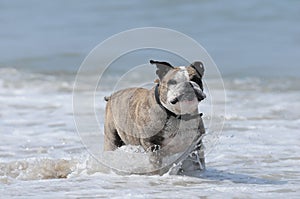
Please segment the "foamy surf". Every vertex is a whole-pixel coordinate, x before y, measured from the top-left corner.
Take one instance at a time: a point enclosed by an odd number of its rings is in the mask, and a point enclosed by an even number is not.
[[[117,172],[103,164],[88,153],[81,141],[80,135],[76,132],[72,107],[72,92],[73,80],[69,75],[59,76],[48,74],[23,72],[15,69],[0,68],[0,131],[1,135],[0,156],[0,189],[1,197],[6,198],[18,197],[23,198],[34,197],[39,198],[51,195],[51,197],[83,197],[126,198],[151,197],[164,198],[168,197],[181,198],[198,198],[199,196],[234,197],[240,198],[251,194],[261,198],[272,196],[298,198],[299,192],[299,168],[300,160],[297,155],[299,150],[299,128],[300,122],[299,103],[300,99],[299,90],[299,80],[290,78],[275,79],[243,78],[224,79],[226,88],[227,100],[226,115],[210,115],[210,104],[205,102],[200,106],[206,128],[207,134],[204,138],[207,170],[201,173],[193,172],[188,176],[171,175],[167,173],[162,176],[131,175]],[[136,168],[139,163],[143,166],[148,166],[148,161],[140,147],[125,146],[112,153],[111,157],[115,164],[127,164]],[[103,92],[97,91],[96,112],[98,116],[99,127],[103,128],[103,116],[105,104],[103,97],[112,91],[108,89]],[[86,140],[95,145],[96,149],[102,150],[101,141],[103,129],[99,129],[100,135],[95,132],[86,134]],[[222,133],[213,130],[217,127],[210,125],[211,116],[216,121],[226,120]],[[214,91],[221,89],[214,85],[214,80],[210,78],[207,82]],[[218,109],[222,104],[222,99],[217,99],[214,108]],[[138,158],[130,162],[128,157],[141,155],[144,160]],[[81,114],[90,115],[96,113],[83,110]],[[79,91],[86,95],[86,90],[83,86]],[[85,121],[88,126],[96,125]]]
[[[20,181],[45,180],[50,179],[73,178],[80,177],[78,176],[92,175],[96,173],[109,173],[113,171],[106,167],[90,155],[84,157],[83,156],[79,159],[60,159],[40,158],[42,159],[33,158],[2,163],[0,163],[0,182],[4,184],[8,184]]]
[[[35,180],[48,179],[67,178],[68,175],[72,173],[75,168],[77,163],[73,160],[57,159],[58,160],[48,158],[42,159],[36,159],[32,158],[34,159],[22,160],[15,161],[4,163],[0,163],[0,177],[2,183],[8,183],[14,180]]]
[[[103,174],[116,174],[125,176],[137,174],[138,175],[152,175],[153,169],[149,160],[150,156],[141,146],[123,146],[115,151],[107,152],[105,154],[101,159],[88,154],[83,155],[79,158],[66,159],[64,158],[59,159],[43,158],[31,158],[0,163],[0,183],[7,184],[15,183],[19,181],[45,180],[50,179],[78,178],[85,176],[95,175],[96,173]],[[166,172],[163,176],[177,174],[172,170],[178,165],[172,164],[168,172]],[[195,171],[197,175],[200,173]],[[172,159],[172,156],[167,158]],[[178,158],[175,154],[176,158]],[[120,165],[122,166],[115,166]]]

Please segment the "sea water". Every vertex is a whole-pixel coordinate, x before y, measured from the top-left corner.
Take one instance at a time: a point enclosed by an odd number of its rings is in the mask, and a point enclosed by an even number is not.
[[[47,2],[25,1],[2,1],[0,5],[1,34],[0,61],[0,188],[1,198],[54,198],[58,197],[73,198],[89,197],[102,198],[197,198],[201,197],[222,198],[275,198],[280,197],[297,198],[300,193],[300,158],[299,154],[300,98],[299,61],[300,43],[299,36],[300,30],[296,23],[299,19],[298,9],[300,4],[294,1],[263,1],[239,2],[235,1],[221,2],[216,1],[182,2],[144,2],[136,1],[108,2],[52,1]],[[226,95],[226,113],[216,116],[224,120],[223,131],[213,136],[206,147],[206,171],[188,176],[179,176],[166,174],[162,176],[128,175],[121,175],[101,165],[86,148],[75,126],[72,99],[73,87],[76,73],[83,59],[93,47],[111,35],[126,29],[144,26],[159,26],[176,29],[194,38],[206,48],[216,62],[223,76]],[[98,101],[95,105],[100,128],[103,133],[103,122],[105,103],[102,97],[110,94],[114,87],[112,83],[130,69],[132,63],[129,58],[124,64],[110,73],[96,93]],[[209,103],[204,100],[200,106],[207,132],[214,133],[209,125]],[[127,87],[149,78],[149,73],[145,71],[122,86]],[[205,82],[209,89],[222,92],[222,88],[215,86],[217,79],[204,77]],[[98,144],[97,135],[89,134],[87,138]],[[217,101],[215,107],[224,105],[222,101]],[[177,60],[167,60],[175,65]],[[96,113],[82,112],[87,115]],[[85,94],[84,87],[80,91]],[[146,64],[150,60],[143,60]]]

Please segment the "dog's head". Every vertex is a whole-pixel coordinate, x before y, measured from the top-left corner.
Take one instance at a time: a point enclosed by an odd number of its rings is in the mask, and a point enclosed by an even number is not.
[[[178,115],[189,114],[195,113],[198,109],[198,103],[206,97],[203,91],[203,86],[202,79],[204,72],[204,67],[201,61],[197,61],[192,64],[188,66],[173,67],[170,63],[150,60],[151,64],[156,64],[157,68],[156,74],[158,75],[159,91],[160,100],[163,105],[169,110]]]

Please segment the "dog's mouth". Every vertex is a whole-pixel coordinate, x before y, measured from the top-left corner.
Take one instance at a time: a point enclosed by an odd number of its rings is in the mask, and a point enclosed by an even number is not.
[[[179,102],[182,101],[193,101],[196,97],[199,102],[206,98],[206,95],[201,91],[195,90],[195,92],[188,93],[186,94],[182,94],[176,97],[169,102],[174,105]]]

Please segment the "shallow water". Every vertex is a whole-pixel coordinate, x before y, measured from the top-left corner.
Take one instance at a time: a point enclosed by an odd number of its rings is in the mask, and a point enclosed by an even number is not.
[[[0,1],[0,142],[0,198],[83,198],[197,198],[201,197],[214,198],[298,198],[300,193],[300,162],[299,149],[300,104],[299,55],[300,50],[299,1],[227,1],[221,4],[217,1],[179,2],[150,1],[146,2],[136,1],[89,1],[84,3],[77,1],[43,1],[26,0],[28,1]],[[128,29],[145,26],[156,26],[175,29],[192,37],[204,46],[217,64],[224,78],[226,97],[226,112],[211,116],[211,102],[209,97],[200,104],[208,136],[205,137],[207,170],[202,173],[195,172],[188,176],[178,176],[167,174],[162,176],[118,175],[95,160],[85,147],[75,125],[72,93],[76,72],[84,58],[92,48],[112,35]],[[136,65],[148,62],[148,57],[159,60],[167,60],[175,64],[182,63],[180,59],[162,52],[144,51],[133,56],[128,55],[107,72],[96,92],[95,113],[84,110],[79,113],[87,117],[96,114],[97,124],[85,119],[86,126],[92,129],[99,128],[97,132],[87,132],[85,139],[96,151],[102,149],[103,116],[105,104],[102,99],[114,89],[136,85],[152,86],[155,71],[141,69],[138,73],[127,77],[130,81],[115,82],[127,71]],[[217,80],[205,75],[205,92],[210,96],[210,92],[223,93]],[[211,125],[210,120],[225,122],[221,133],[214,131],[215,126]],[[82,104],[87,103],[84,98],[90,95],[84,85],[78,89],[82,97]],[[222,110],[225,100],[217,98],[214,105],[215,110]],[[121,157],[122,163],[126,163],[126,159]],[[223,126],[222,122],[213,125]]]
[[[10,68],[0,68],[1,81],[0,85],[1,89],[0,102],[1,111],[0,120],[1,127],[0,170],[1,196],[5,198],[12,197],[26,197],[39,198],[48,195],[52,197],[69,197],[154,198],[162,198],[169,197],[171,193],[173,198],[196,198],[200,196],[211,196],[215,198],[232,197],[248,197],[253,194],[257,197],[283,197],[296,198],[300,190],[300,176],[299,167],[300,159],[298,154],[300,137],[299,130],[300,119],[299,106],[299,79],[288,79],[230,78],[224,79],[227,97],[226,115],[220,116],[226,118],[222,133],[216,135],[218,142],[208,146],[206,157],[208,170],[203,173],[193,173],[189,176],[176,176],[167,174],[160,176],[118,175],[105,168],[88,153],[83,145],[74,125],[72,105],[72,78],[62,77],[46,74],[25,72]],[[99,111],[103,110],[105,104],[103,100],[98,104]],[[208,122],[210,118],[204,117],[204,121]]]

